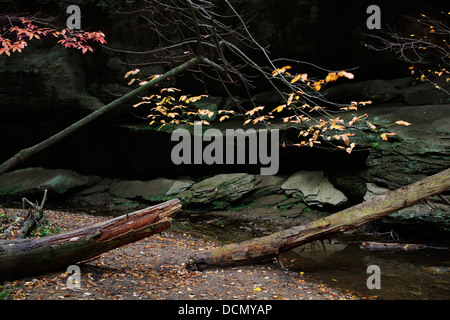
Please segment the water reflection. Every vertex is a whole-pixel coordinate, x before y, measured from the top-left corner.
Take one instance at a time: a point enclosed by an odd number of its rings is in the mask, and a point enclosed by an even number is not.
[[[302,272],[311,280],[319,281],[332,287],[382,299],[450,299],[450,251],[429,249],[413,251],[405,251],[381,250],[377,251],[361,250],[360,245],[361,241],[371,240],[353,235],[322,241],[317,241],[294,249],[281,255],[281,261],[285,268],[295,271]],[[262,221],[243,221],[199,214],[195,214],[188,217],[177,218],[171,227],[171,231],[181,232],[220,243],[238,242],[270,234],[285,228]],[[368,277],[367,268],[370,264],[380,266],[381,274],[381,289],[368,289],[366,283]]]
[[[354,291],[366,296],[376,296],[382,299],[450,299],[450,253],[447,251],[427,249],[416,251],[368,251],[360,249],[359,244],[353,243],[344,246],[338,241],[335,250],[329,248],[334,245],[327,245],[327,252],[320,250],[318,245],[310,252],[295,249],[283,255],[282,260],[289,269],[303,272],[311,278],[340,289]],[[381,289],[368,289],[366,283],[368,277],[367,268],[371,265],[378,265],[381,271]],[[346,241],[353,242],[348,237]]]

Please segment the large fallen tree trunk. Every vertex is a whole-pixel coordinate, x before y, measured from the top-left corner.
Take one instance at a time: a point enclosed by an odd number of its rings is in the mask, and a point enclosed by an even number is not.
[[[56,235],[47,237],[32,239],[5,240],[0,242],[0,279],[11,279],[27,275],[38,274],[58,270],[65,269],[70,265],[91,259],[105,252],[161,232],[169,227],[173,216],[182,206],[177,198],[163,203],[112,219],[102,223]]]
[[[350,229],[355,228],[403,208],[411,206],[429,197],[450,189],[450,168],[439,173],[409,185],[376,197],[368,201],[307,224],[295,227],[267,236],[239,243],[231,244],[205,251],[197,252],[188,259],[186,266],[191,270],[202,270],[213,267],[223,267],[255,263],[275,258],[281,253],[306,243],[321,239],[326,239],[332,234],[343,232]]]

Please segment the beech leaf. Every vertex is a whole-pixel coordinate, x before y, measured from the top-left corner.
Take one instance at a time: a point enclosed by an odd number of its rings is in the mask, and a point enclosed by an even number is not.
[[[405,121],[401,120],[398,121],[394,122],[399,125],[411,126],[410,125],[412,124]]]

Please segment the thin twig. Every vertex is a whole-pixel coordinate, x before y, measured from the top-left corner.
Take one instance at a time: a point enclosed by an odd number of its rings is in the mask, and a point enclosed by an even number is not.
[[[450,205],[450,201],[441,194],[438,194],[438,197],[442,200],[448,205]]]

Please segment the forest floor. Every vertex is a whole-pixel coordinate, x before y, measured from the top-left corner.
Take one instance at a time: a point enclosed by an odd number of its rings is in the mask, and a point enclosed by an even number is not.
[[[68,288],[67,283],[68,274],[63,271],[6,282],[0,285],[0,299],[53,300],[177,300],[274,300],[282,299],[291,300],[348,300],[365,298],[350,292],[339,291],[310,280],[306,274],[281,269],[275,262],[265,264],[222,269],[213,269],[200,272],[186,270],[185,263],[190,254],[199,250],[204,250],[219,245],[184,234],[169,231],[162,233],[102,254],[94,260],[80,264],[81,274],[81,287],[77,289]],[[54,211],[46,211],[46,217],[51,224],[59,226],[62,232],[104,221],[112,217],[96,216],[80,213]]]

